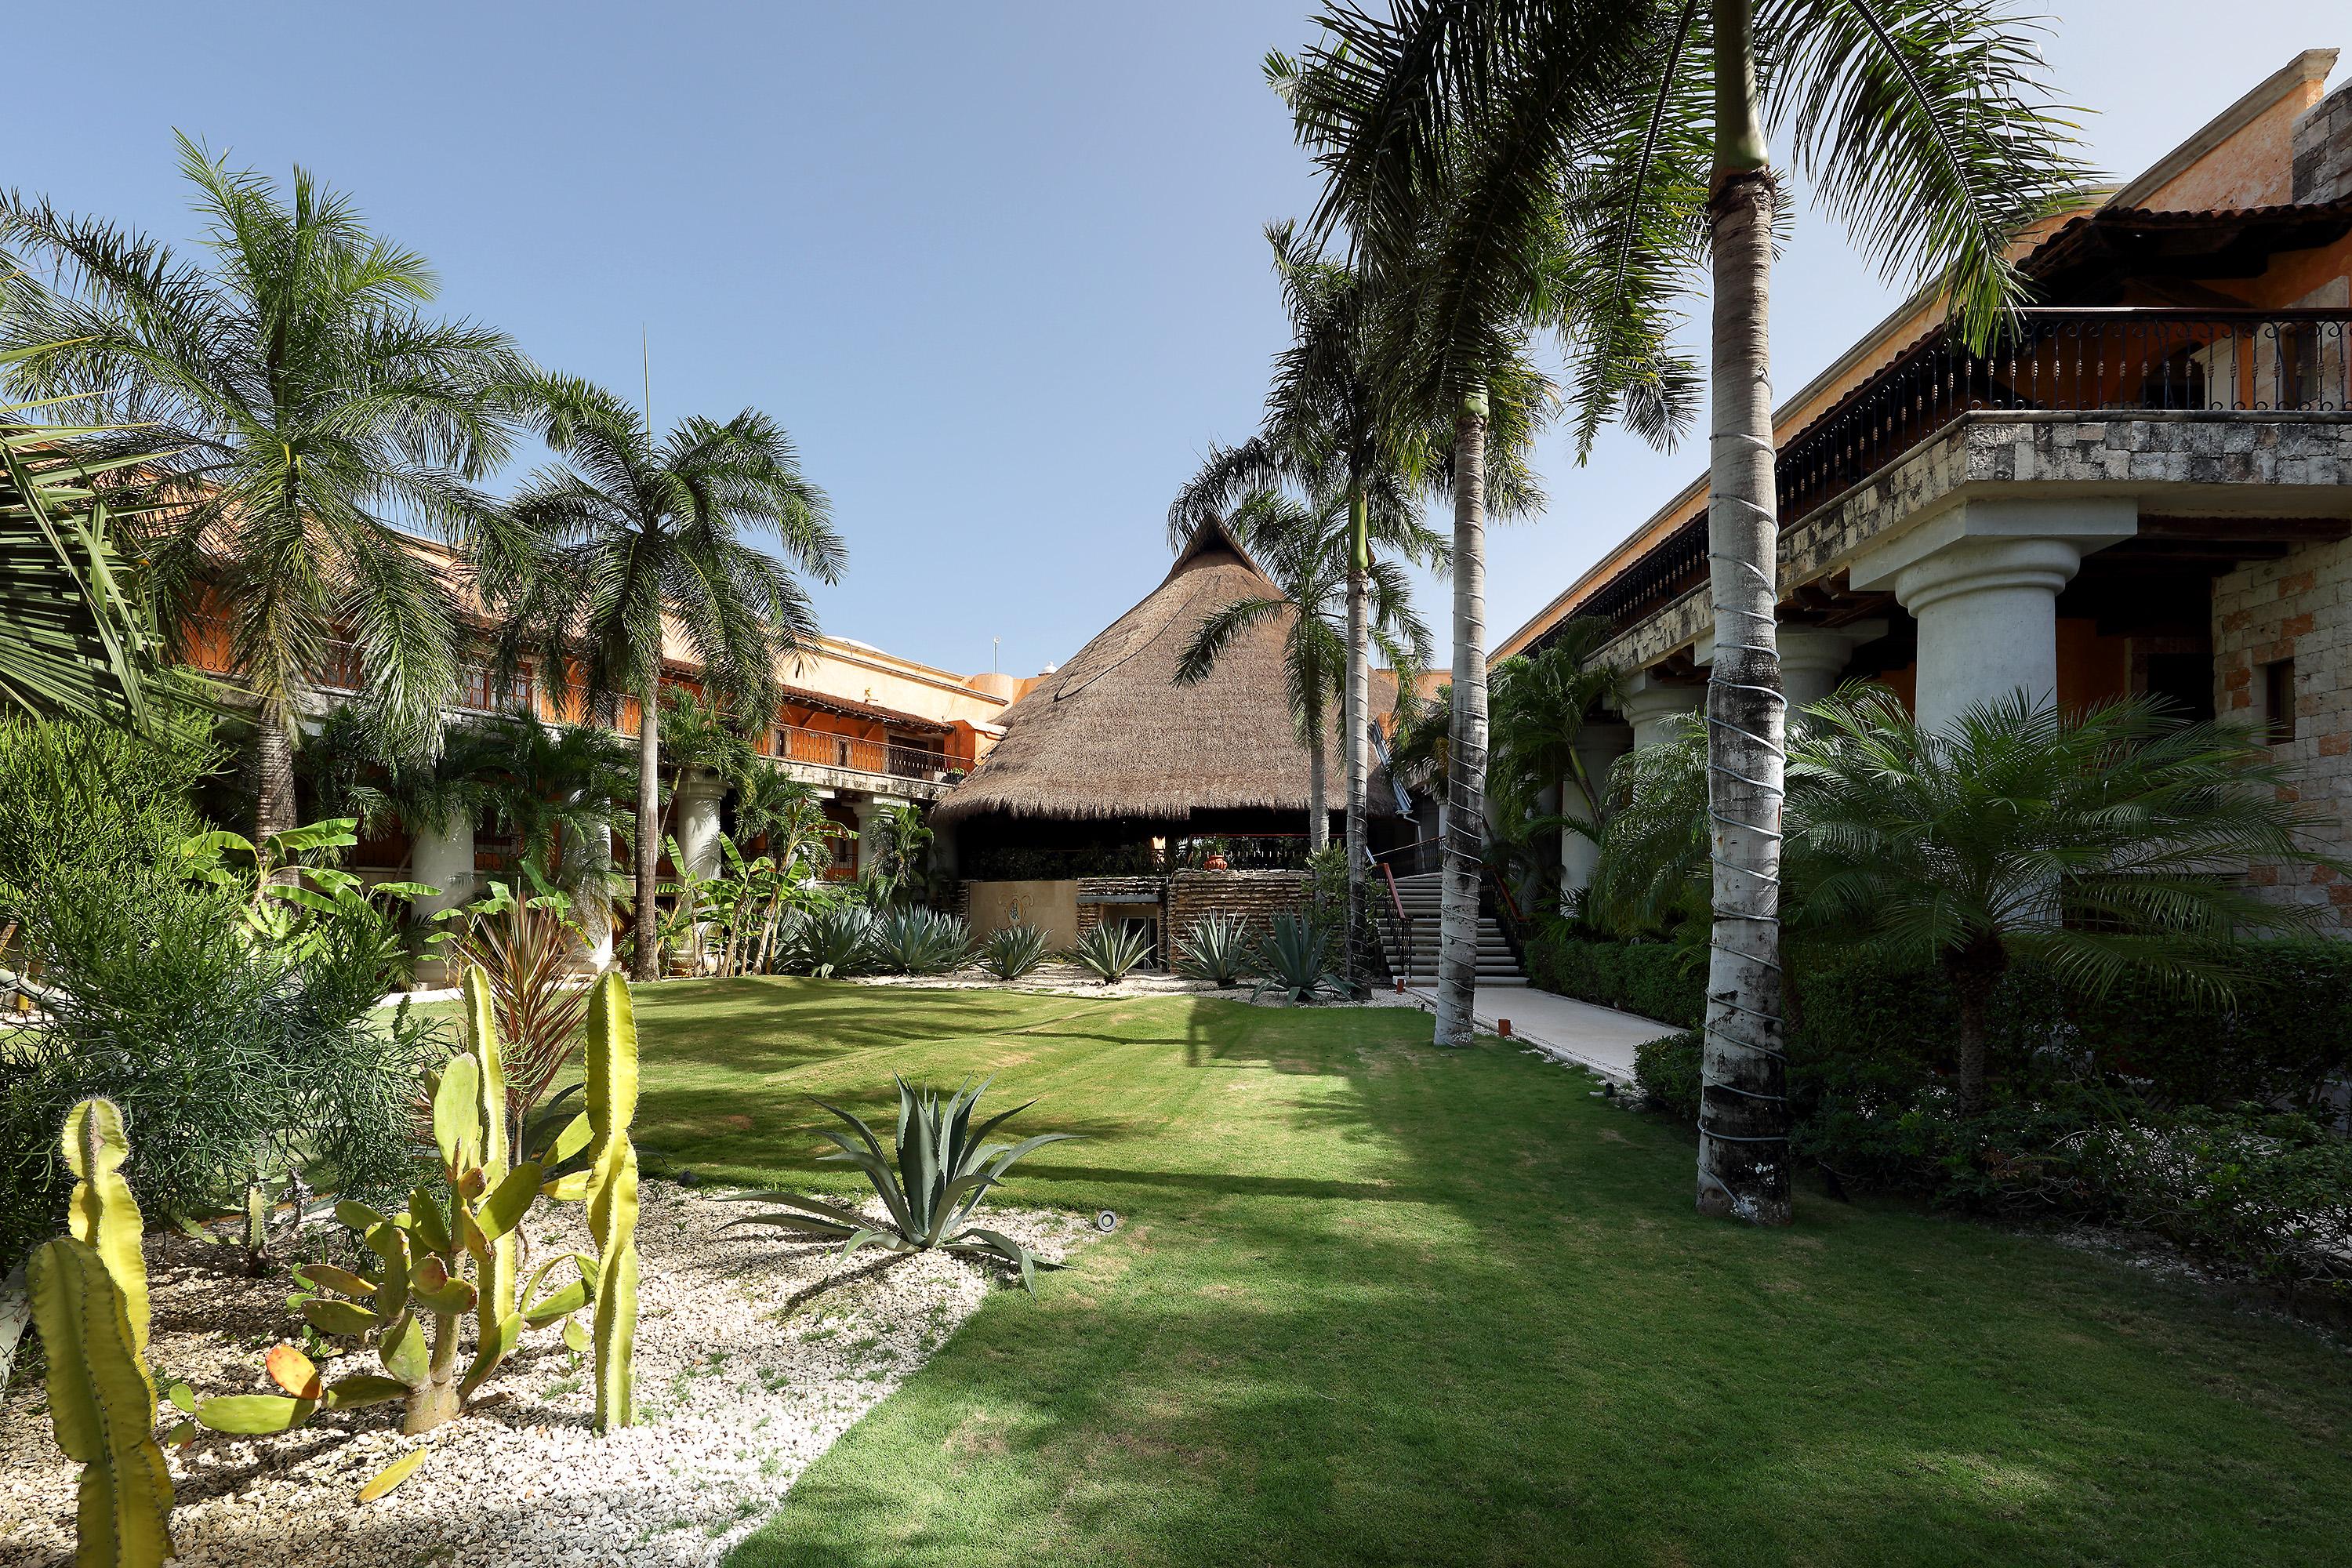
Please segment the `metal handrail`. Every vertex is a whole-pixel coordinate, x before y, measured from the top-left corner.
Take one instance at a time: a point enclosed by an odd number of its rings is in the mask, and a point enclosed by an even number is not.
[[[1398,936],[1399,963],[1393,978],[1401,984],[1412,973],[1414,954],[1414,921],[1402,906],[1392,868],[1376,856],[1372,858],[1382,875]]]

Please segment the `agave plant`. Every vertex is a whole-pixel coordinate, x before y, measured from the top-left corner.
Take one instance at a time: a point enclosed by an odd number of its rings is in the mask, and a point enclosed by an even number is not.
[[[1152,943],[1140,921],[1103,922],[1084,935],[1065,956],[1096,974],[1106,984],[1116,984],[1150,957]]]
[[[1049,951],[1049,935],[1037,928],[1017,923],[992,932],[981,943],[980,964],[999,981],[1017,981],[1045,962]]]
[[[1188,978],[1213,981],[1221,988],[1234,988],[1248,971],[1250,959],[1247,923],[1237,915],[1213,914],[1197,921],[1175,944],[1176,972]]]
[[[829,978],[856,973],[870,962],[876,920],[869,909],[858,904],[846,904],[809,911],[793,931],[796,966],[816,978]]]
[[[1295,1004],[1312,1004],[1332,992],[1338,983],[1331,963],[1333,943],[1328,931],[1310,919],[1286,913],[1275,916],[1267,935],[1257,942],[1252,951],[1251,970],[1259,979],[1253,996],[1273,989]]]
[[[869,947],[878,966],[909,975],[945,973],[962,967],[971,959],[972,944],[968,926],[961,918],[921,906],[905,906],[891,910],[874,921]]]
[[[895,1077],[898,1096],[895,1168],[868,1123],[847,1110],[818,1102],[850,1130],[821,1129],[837,1150],[820,1158],[856,1165],[868,1178],[887,1214],[880,1219],[846,1206],[796,1194],[770,1192],[743,1194],[730,1200],[782,1205],[780,1211],[750,1215],[734,1223],[771,1226],[811,1237],[841,1241],[843,1259],[871,1244],[901,1254],[934,1249],[994,1258],[1018,1268],[1024,1287],[1034,1294],[1034,1272],[1066,1266],[1043,1258],[1003,1233],[970,1223],[987,1194],[1018,1160],[1042,1145],[1078,1136],[1067,1133],[1035,1134],[1015,1144],[988,1143],[988,1134],[1035,1102],[1030,1101],[972,1126],[972,1118],[988,1081],[942,1096]]]

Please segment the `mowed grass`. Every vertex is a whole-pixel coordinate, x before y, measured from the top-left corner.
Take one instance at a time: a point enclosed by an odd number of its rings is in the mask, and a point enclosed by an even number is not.
[[[1695,1217],[1687,1135],[1593,1099],[1591,1080],[1496,1043],[1444,1054],[1414,1012],[1261,1010],[1216,1000],[1085,1000],[764,979],[668,984],[638,994],[645,1060],[641,1146],[715,1179],[848,1188],[814,1161],[813,1094],[886,1113],[891,1073],[935,1083],[993,1074],[991,1101],[1040,1100],[1018,1126],[1085,1133],[1024,1163],[1005,1201],[1119,1213],[1124,1223],[1029,1297],[1000,1293],[920,1372],[805,1474],[782,1511],[732,1556],[735,1568],[810,1564],[2283,1564],[2343,1561],[2352,1508],[2352,1359],[2311,1331],[2234,1310],[2100,1257],[1891,1204],[1839,1205],[1809,1192],[1793,1229],[1766,1233]]]

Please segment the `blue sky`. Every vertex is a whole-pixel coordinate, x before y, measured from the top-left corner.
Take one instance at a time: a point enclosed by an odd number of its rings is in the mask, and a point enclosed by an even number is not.
[[[638,394],[641,330],[650,342],[655,418],[760,406],[793,431],[853,551],[846,582],[817,595],[826,629],[957,669],[1027,671],[1066,658],[1160,578],[1166,501],[1212,441],[1247,435],[1283,329],[1260,228],[1312,203],[1307,166],[1258,69],[1265,49],[1307,40],[1305,4],[750,5],[110,5],[89,0],[12,17],[17,55],[50,64],[14,82],[2,182],[183,240],[192,230],[173,171],[173,126],[273,174],[299,160],[353,195],[376,226],[436,261],[446,310],[501,324],[538,360]],[[2048,50],[2066,96],[2087,108],[2090,156],[2106,169],[2133,174],[2303,47],[2352,45],[2352,25],[2304,0],[2071,0]],[[1552,502],[1544,519],[1493,534],[1489,623],[1496,637],[1519,624],[1698,470],[1696,447],[1663,458],[1620,437],[1580,470],[1557,437],[1538,450]],[[1823,223],[1804,217],[1775,280],[1775,384],[1792,391],[1882,314],[1895,297]],[[58,68],[108,37],[101,75]]]

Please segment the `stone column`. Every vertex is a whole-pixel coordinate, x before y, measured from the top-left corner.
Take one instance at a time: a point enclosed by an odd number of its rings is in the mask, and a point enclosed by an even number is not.
[[[1580,731],[1575,751],[1593,787],[1605,796],[1610,771],[1617,759],[1632,749],[1633,730],[1627,724],[1587,721]],[[1600,847],[1584,835],[1564,828],[1559,838],[1563,892],[1580,892],[1590,886]],[[1599,815],[1599,803],[1593,802],[1572,778],[1563,781],[1560,791],[1563,813],[1592,820]]]
[[[583,888],[577,900],[573,914],[584,940],[583,955],[590,967],[599,971],[610,965],[614,957],[614,938],[611,889],[613,835],[609,826],[588,832],[585,851],[593,868],[602,868],[606,875],[600,889]]]
[[[412,828],[412,879],[440,890],[435,897],[418,899],[414,907],[420,921],[439,912],[468,903],[475,895],[475,824],[470,815],[458,814],[439,829]]]
[[[862,879],[868,873],[872,863],[871,830],[885,807],[904,807],[911,803],[896,797],[870,795],[851,804],[857,824],[856,872]]]
[[[2072,501],[1972,502],[1856,557],[1851,581],[1859,591],[1890,588],[1918,622],[1917,717],[1925,729],[1944,729],[1973,704],[2006,698],[2021,689],[2035,702],[2053,701],[2058,683],[2054,599],[2078,569],[2083,555],[2137,532],[2137,506],[2129,499]]]
[[[719,868],[720,805],[730,787],[714,774],[699,773],[680,780],[673,795],[672,833],[678,847],[680,874],[699,878],[714,876]]]
[[[1705,682],[1664,682],[1654,671],[1643,670],[1629,679],[1621,709],[1631,728],[1633,748],[1654,745],[1671,737],[1681,716],[1700,709],[1706,698]]]
[[[1887,626],[1882,619],[1835,628],[1785,624],[1776,630],[1785,694],[1792,710],[1821,700],[1835,691],[1856,648],[1886,634]]]

